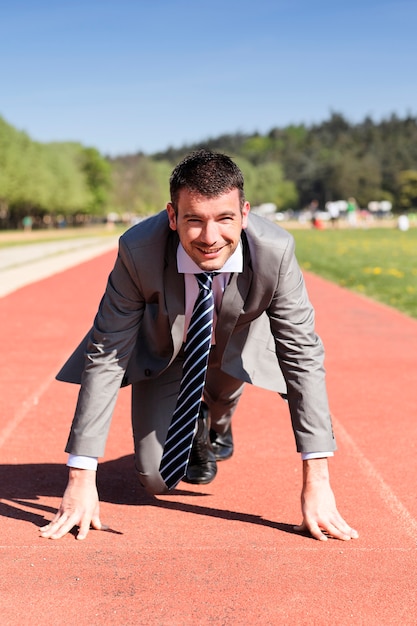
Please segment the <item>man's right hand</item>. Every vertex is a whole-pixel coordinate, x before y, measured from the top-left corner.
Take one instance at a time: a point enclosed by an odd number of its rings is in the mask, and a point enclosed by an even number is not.
[[[96,471],[76,468],[69,468],[69,480],[59,509],[53,520],[47,525],[40,529],[40,535],[45,538],[58,539],[62,537],[70,531],[75,526],[80,526],[76,537],[79,541],[87,536],[90,526],[99,531],[102,527],[99,515],[99,502],[96,484]]]

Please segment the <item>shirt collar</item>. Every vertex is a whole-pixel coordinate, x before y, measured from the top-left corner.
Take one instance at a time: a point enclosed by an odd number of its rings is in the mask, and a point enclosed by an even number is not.
[[[177,251],[177,268],[179,273],[186,273],[197,274],[202,272],[201,268],[193,261],[185,251],[181,243],[179,243]],[[217,273],[222,273],[243,272],[243,255],[241,242],[239,241],[238,245],[235,251],[227,260],[221,269],[215,271]]]

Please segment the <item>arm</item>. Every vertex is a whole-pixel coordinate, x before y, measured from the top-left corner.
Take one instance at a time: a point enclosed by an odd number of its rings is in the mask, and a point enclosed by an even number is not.
[[[76,455],[99,457],[103,456],[112,415],[124,374],[137,339],[145,305],[144,297],[139,288],[134,265],[130,258],[129,252],[121,239],[118,257],[108,280],[106,290],[98,309],[88,343],[78,399],[70,434],[65,451]]]
[[[144,306],[144,301],[135,281],[132,277],[133,272],[127,251],[121,245],[118,258],[108,281],[106,292],[100,304],[89,343],[78,401],[66,450],[71,454],[89,457],[98,457],[103,455],[111,418],[123,375],[136,340]],[[100,529],[99,504],[94,465],[86,465],[87,469],[79,467],[70,467],[68,482],[59,510],[51,522],[40,530],[41,536],[56,539],[61,538],[75,526],[79,526],[77,539],[85,539],[90,527]]]
[[[330,536],[343,540],[358,538],[358,533],[347,524],[337,510],[335,498],[330,485],[328,463],[327,458],[310,458],[308,454],[323,450],[332,451],[336,449],[328,404],[324,365],[324,352],[322,344],[314,329],[314,311],[309,301],[302,275],[295,257],[293,243],[291,239],[282,259],[276,290],[269,312],[271,327],[276,342],[277,354],[287,384],[289,407],[298,450],[303,453],[303,483],[301,497],[303,520],[300,530],[307,530],[317,539],[324,541]]]
[[[333,452],[336,448],[333,432],[325,380],[324,351],[322,343],[315,331],[315,317],[314,310],[309,300],[303,277],[295,256],[293,238],[288,238],[282,253],[274,293],[267,312],[272,334],[275,340],[276,352],[279,364],[287,385],[287,397],[298,452],[305,453],[324,451]]]
[[[301,503],[303,518],[302,525],[296,528],[302,531],[309,531],[314,538],[325,542],[329,536],[342,540],[356,539],[359,535],[356,530],[350,527],[340,514],[337,509],[334,495],[330,485],[328,465],[327,458],[303,461],[303,483],[301,497]]]

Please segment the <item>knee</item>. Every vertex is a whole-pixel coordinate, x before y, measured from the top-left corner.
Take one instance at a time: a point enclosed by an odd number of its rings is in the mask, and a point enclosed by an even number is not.
[[[158,470],[155,474],[144,473],[140,472],[138,474],[140,483],[147,493],[151,495],[161,495],[166,493],[169,491]]]

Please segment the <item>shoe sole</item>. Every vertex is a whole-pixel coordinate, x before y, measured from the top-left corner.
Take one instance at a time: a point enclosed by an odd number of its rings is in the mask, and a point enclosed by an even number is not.
[[[187,477],[183,477],[182,481],[187,483],[190,484],[208,484],[212,482],[215,479],[216,475],[209,479],[197,479],[191,480],[193,479],[188,479]]]

